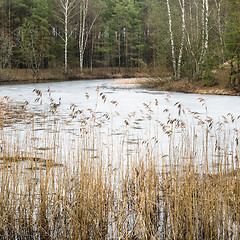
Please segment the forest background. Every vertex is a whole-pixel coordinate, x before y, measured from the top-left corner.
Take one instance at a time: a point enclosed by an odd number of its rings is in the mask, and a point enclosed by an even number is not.
[[[19,69],[31,69],[34,78],[38,79],[40,70],[55,69],[70,77],[73,69],[81,73],[86,69],[91,72],[95,69],[110,69],[112,74],[120,74],[123,68],[125,72],[142,72],[147,71],[159,76],[168,71],[175,81],[183,78],[210,86],[217,85],[221,74],[215,74],[225,70],[224,81],[225,86],[240,91],[240,0],[0,0],[0,78],[6,77],[6,73]]]

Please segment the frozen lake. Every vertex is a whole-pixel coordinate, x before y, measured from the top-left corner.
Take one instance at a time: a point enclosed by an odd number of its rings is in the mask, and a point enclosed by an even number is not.
[[[47,95],[47,90],[49,86],[55,99],[61,97],[62,101],[61,109],[69,109],[69,105],[73,103],[77,105],[81,108],[85,108],[95,104],[97,99],[96,94],[96,86],[99,86],[99,91],[104,93],[109,101],[114,100],[118,102],[118,110],[124,114],[141,109],[142,109],[142,104],[152,102],[154,105],[155,99],[158,99],[162,107],[169,106],[166,101],[163,101],[166,96],[166,92],[143,89],[136,88],[130,85],[118,85],[114,84],[114,80],[88,80],[82,81],[55,82],[49,83],[28,84],[12,85],[0,86],[0,97],[7,96],[17,100],[34,102],[36,95],[33,91],[33,89],[38,89],[42,91],[43,95]],[[172,103],[179,102],[185,106],[185,108],[189,108],[194,111],[203,112],[204,110],[197,99],[200,97],[206,99],[209,113],[212,117],[216,117],[230,113],[236,115],[240,115],[240,96],[201,95],[195,94],[174,93],[170,93]],[[85,93],[87,92],[90,98],[86,101]],[[104,105],[104,111],[109,110],[109,106]]]
[[[9,126],[10,131],[14,130],[13,138],[17,139],[27,151],[33,152],[37,155],[47,157],[48,151],[57,146],[60,150],[56,157],[61,162],[70,162],[80,149],[82,134],[81,129],[88,127],[88,131],[92,131],[88,149],[91,153],[92,158],[105,158],[117,165],[126,162],[141,151],[145,152],[150,149],[153,156],[162,160],[162,156],[170,156],[169,147],[169,142],[173,141],[178,152],[181,144],[185,144],[183,139],[184,127],[189,130],[188,134],[199,137],[193,140],[200,149],[196,150],[192,142],[189,147],[194,154],[200,156],[205,149],[200,143],[207,127],[212,139],[219,139],[219,133],[215,133],[219,127],[223,128],[223,136],[227,132],[229,138],[234,137],[234,128],[239,130],[239,122],[237,118],[240,114],[240,97],[236,96],[202,95],[157,91],[139,88],[133,85],[116,85],[113,80],[84,80],[80,81],[55,82],[36,84],[27,84],[0,86],[0,98],[7,96],[11,99],[18,102],[29,102],[29,107],[34,113],[38,113],[51,110],[52,104],[57,104],[57,111],[52,117],[48,118],[48,122],[43,125],[37,116],[33,127],[29,128],[18,125],[17,130],[15,126]],[[30,134],[34,127],[34,135],[31,139],[39,138],[39,141],[25,143],[26,131]],[[58,136],[56,141],[52,125],[56,125],[54,118],[60,120],[62,125],[54,126]],[[175,126],[172,120],[180,119],[183,126]],[[41,98],[36,102],[37,95],[35,89],[40,90],[42,94]],[[223,145],[224,136],[218,141]],[[201,120],[205,123],[206,127],[201,127]],[[46,138],[52,139],[51,142],[46,142]],[[231,116],[237,120],[232,123]],[[231,153],[233,147],[228,146]],[[99,130],[90,130],[95,127]],[[58,105],[59,99],[62,104]],[[97,139],[95,144],[93,139]],[[49,96],[49,88],[51,93]]]

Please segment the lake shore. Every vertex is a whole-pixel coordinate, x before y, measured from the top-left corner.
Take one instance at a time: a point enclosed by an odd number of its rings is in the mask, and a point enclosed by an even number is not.
[[[58,69],[40,69],[36,76],[31,69],[6,69],[0,71],[0,85],[16,84],[37,83],[60,81],[86,80],[97,79],[116,79],[115,84],[133,85],[146,88],[162,91],[167,91],[202,94],[213,95],[224,95],[239,96],[240,93],[234,89],[227,87],[227,72],[224,76],[218,77],[217,75],[218,80],[216,85],[212,86],[206,86],[200,82],[192,81],[185,78],[178,81],[172,81],[169,72],[161,71],[161,77],[151,77],[158,74],[160,74],[151,69],[131,69],[121,68],[120,70],[117,68],[96,68],[91,71],[90,69],[85,69],[81,74],[77,68],[71,69],[67,75]]]
[[[120,69],[116,68],[95,68],[91,70],[89,69],[83,69],[82,74],[77,67],[70,70],[66,75],[62,69],[55,69],[40,69],[36,72],[30,69],[5,69],[0,71],[0,85],[15,84],[38,83],[56,81],[63,81],[80,80],[103,79],[109,79],[132,78],[141,78],[145,77],[146,78],[150,76],[150,70],[143,69],[137,68],[127,68],[129,69],[123,68]]]
[[[158,77],[154,78],[151,77],[147,78],[136,78],[116,80],[113,84],[126,85],[133,85],[141,87],[150,88],[155,90],[164,91],[180,92],[187,93],[191,93],[209,95],[220,95],[239,96],[240,94],[240,93],[233,89],[228,88],[223,86],[219,84],[214,86],[204,86],[202,83],[194,81],[190,81],[186,79],[182,79],[178,81],[173,81],[172,82],[171,77]]]

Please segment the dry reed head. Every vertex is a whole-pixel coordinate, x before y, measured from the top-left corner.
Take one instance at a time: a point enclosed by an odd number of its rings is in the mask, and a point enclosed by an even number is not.
[[[104,113],[99,118],[94,109],[79,109],[74,103],[70,107],[69,119],[55,121],[50,128],[46,120],[56,119],[57,111],[46,112],[39,115],[41,121],[31,114],[32,122],[28,123],[30,115],[26,104],[15,109],[9,101],[0,104],[1,111],[9,112],[1,117],[2,128],[1,133],[2,146],[0,164],[0,234],[0,239],[232,239],[240,238],[240,207],[239,128],[239,118],[229,114],[216,123],[208,115],[201,117],[199,113],[189,110],[187,114],[181,103],[177,102],[173,108],[176,114],[172,113],[170,109],[164,109],[161,114],[167,115],[164,121],[156,120],[154,107],[159,108],[161,104],[156,99],[154,104],[144,103],[141,115],[146,119],[147,125],[157,131],[162,131],[165,137],[155,137],[133,143],[136,150],[124,156],[125,147],[130,151],[132,142],[129,136],[118,137],[118,146],[113,147],[113,143],[109,137],[107,144],[101,132],[107,122],[112,121],[114,114]],[[124,132],[130,134],[137,130],[133,126],[137,122],[138,112],[131,112],[123,121]],[[71,142],[62,130],[72,125],[74,121],[81,130],[72,132],[77,136]],[[103,103],[118,107],[117,101],[109,101],[105,95],[96,91]],[[168,155],[161,152],[161,138],[169,143]],[[24,145],[19,142],[18,131],[25,126]],[[39,136],[34,129],[41,122],[46,131]],[[9,122],[9,118],[14,120],[10,123],[19,127],[7,132],[5,127]],[[25,114],[21,121],[15,120],[17,110]],[[230,125],[234,124],[234,130],[223,133]],[[199,99],[200,102],[206,106],[205,100]],[[41,97],[41,93],[36,90],[37,97]],[[188,113],[192,121],[185,119]],[[51,108],[55,100],[50,101]],[[61,125],[67,121],[69,125]],[[90,98],[86,92],[85,98]],[[169,94],[166,101],[170,101]]]

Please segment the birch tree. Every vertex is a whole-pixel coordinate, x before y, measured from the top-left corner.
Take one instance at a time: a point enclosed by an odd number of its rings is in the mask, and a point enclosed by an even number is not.
[[[208,0],[202,0],[202,36],[202,48],[200,60],[199,64],[203,65],[206,59],[206,55],[208,48],[209,32],[208,33],[209,27],[208,29],[209,19],[209,7]]]
[[[78,41],[79,51],[79,64],[80,70],[82,73],[83,67],[84,55],[89,35],[90,31],[91,32],[94,25],[100,14],[104,9],[104,4],[100,1],[92,0],[79,0],[79,37]]]
[[[205,67],[208,66],[207,59],[208,59],[209,43],[209,26],[210,12],[213,12],[214,4],[212,3],[211,10],[209,10],[209,0],[184,0],[185,3],[181,0],[180,7],[181,5],[182,19],[182,32],[184,35],[186,44],[183,49],[185,48],[188,54],[187,58],[185,58],[185,63],[188,73],[189,77],[197,78],[197,79],[201,78]],[[211,41],[213,42],[214,38],[212,37]],[[212,23],[212,30],[214,27]],[[184,3],[186,5],[183,7]]]
[[[177,75],[176,58],[175,55],[175,47],[173,35],[172,24],[171,11],[170,7],[169,0],[166,0],[167,6],[168,17],[169,25],[170,40],[171,44],[172,61],[173,69],[173,76],[176,81]]]
[[[222,55],[224,55],[224,51],[226,48],[225,43],[222,36],[223,34],[221,22],[221,12],[222,4],[222,0],[215,0],[215,4],[217,11],[217,16],[216,18],[219,35],[219,37],[222,49]]]
[[[58,9],[57,15],[60,21],[64,27],[64,36],[60,35],[62,34],[59,35],[63,41],[64,43],[64,66],[65,74],[67,73],[68,69],[68,45],[69,39],[74,31],[70,30],[70,26],[71,21],[75,15],[74,12],[74,10],[76,6],[76,0],[56,0],[56,2]]]
[[[186,48],[189,54],[187,60],[187,65],[189,69],[190,75],[189,73],[189,77],[192,77],[199,76],[200,70],[200,59],[203,53],[204,45],[203,46],[203,41],[204,37],[202,37],[203,31],[203,27],[205,26],[204,17],[204,12],[200,9],[202,9],[202,0],[188,0],[188,4],[187,2],[188,8],[186,14],[186,20],[188,24],[185,29],[186,43],[187,43]]]
[[[80,70],[82,73],[83,67],[83,58],[86,46],[88,36],[88,32],[86,32],[86,25],[87,15],[89,7],[89,0],[80,0],[79,3],[79,43],[78,41],[79,47],[79,58]]]
[[[183,52],[185,37],[185,27],[186,29],[185,22],[185,0],[179,0],[180,8],[181,6],[182,20],[182,35],[180,47],[178,60],[177,73],[177,80],[180,79],[181,72],[181,68]]]
[[[172,58],[173,72],[173,76],[175,80],[179,80],[181,75],[181,68],[183,52],[185,37],[185,27],[186,29],[185,22],[185,0],[179,0],[179,3],[181,10],[182,27],[181,34],[182,34],[181,41],[179,49],[179,54],[177,59],[176,56],[176,49],[174,41],[174,35],[173,33],[171,11],[169,0],[166,0],[168,16],[169,28],[170,38],[171,46]]]

